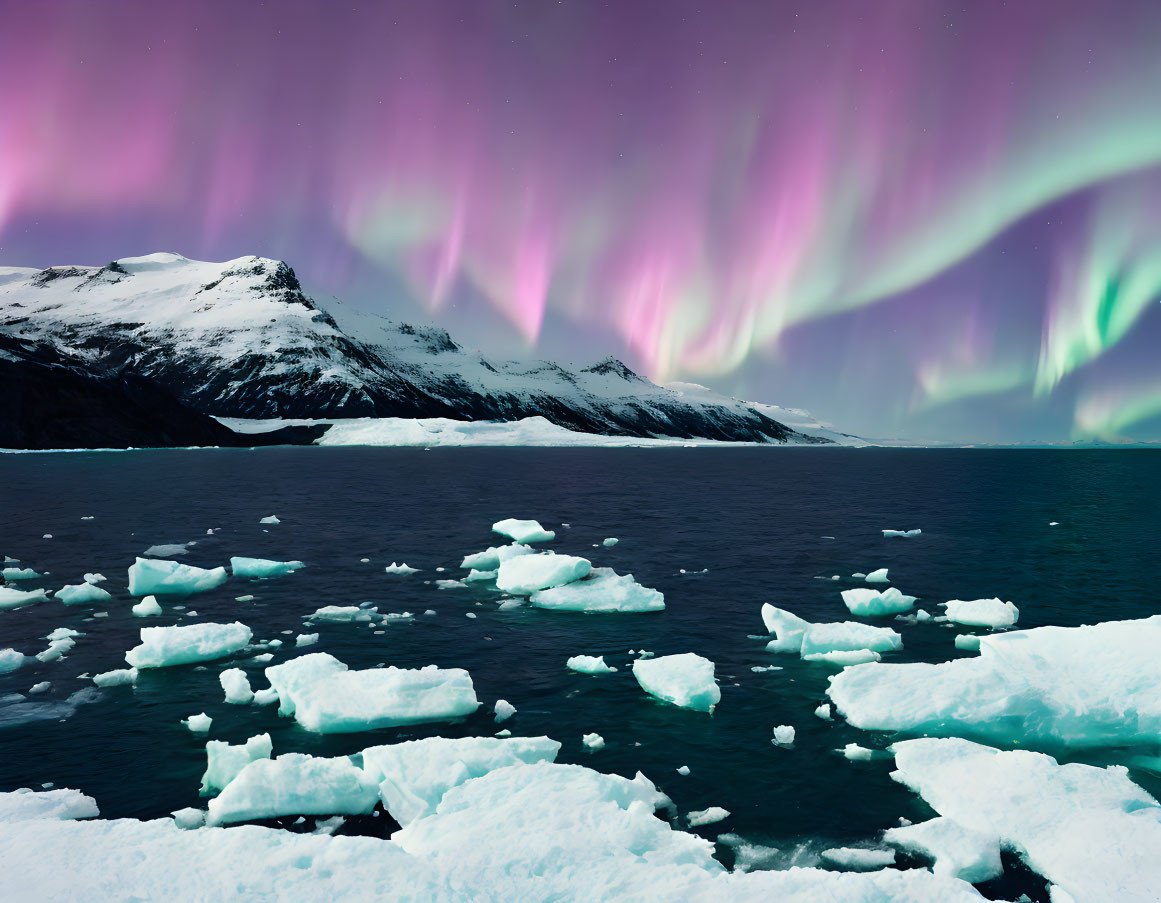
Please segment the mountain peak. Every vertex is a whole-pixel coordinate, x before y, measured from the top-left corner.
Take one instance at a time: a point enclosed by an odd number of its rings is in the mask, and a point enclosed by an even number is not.
[[[637,374],[621,361],[610,355],[597,363],[587,368],[583,368],[582,372],[600,375],[609,375],[616,376],[627,381],[644,381],[642,377]]]

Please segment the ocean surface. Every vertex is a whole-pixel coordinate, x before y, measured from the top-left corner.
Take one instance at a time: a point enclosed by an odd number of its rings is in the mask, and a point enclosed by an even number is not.
[[[850,762],[836,752],[849,742],[882,749],[896,738],[815,717],[833,667],[766,652],[760,606],[768,601],[812,620],[848,620],[838,590],[864,584],[849,575],[888,566],[891,582],[935,615],[940,601],[998,596],[1020,606],[1020,627],[1081,624],[1156,614],[1161,542],[1161,454],[1149,450],[711,449],[466,449],[280,448],[0,455],[0,553],[51,576],[15,585],[56,589],[96,570],[114,599],[102,605],[67,607],[55,600],[0,614],[0,645],[35,655],[55,627],[84,631],[67,657],[0,676],[0,791],[50,782],[95,796],[104,817],[154,818],[197,804],[206,737],[189,732],[180,720],[203,711],[214,717],[210,738],[237,741],[268,730],[276,751],[336,755],[411,737],[492,735],[494,700],[508,699],[519,712],[502,726],[522,735],[546,734],[564,743],[559,759],[629,776],[641,770],[671,797],[680,813],[722,805],[732,816],[696,831],[711,839],[727,832],[771,848],[766,865],[814,864],[822,848],[872,843],[885,828],[932,815],[923,801],[890,779],[891,761]],[[237,619],[251,626],[256,639],[284,639],[274,663],[296,655],[293,633],[320,632],[318,646],[356,668],[380,664],[468,668],[483,706],[465,721],[334,736],[313,735],[268,707],[227,705],[217,678],[225,663],[144,671],[135,687],[104,688],[74,707],[64,701],[91,682],[78,677],[120,667],[143,626]],[[436,579],[459,577],[462,556],[502,542],[489,525],[505,517],[536,518],[558,536],[547,548],[588,558],[664,592],[667,609],[653,614],[586,614],[498,608],[500,594],[490,588],[438,589]],[[182,561],[209,568],[235,555],[305,561],[305,570],[269,580],[237,580],[186,599],[162,598],[163,618],[132,618],[125,570],[149,545],[193,541]],[[630,650],[700,654],[715,661],[723,698],[712,715],[668,706],[644,694],[632,676]],[[903,635],[904,649],[886,661],[940,661],[968,655],[952,646],[959,627],[885,620]],[[384,626],[326,624],[304,630],[304,619],[321,606],[367,603],[416,617]],[[1019,894],[1046,900],[1043,883],[1009,859],[1007,877],[980,888],[990,896]],[[602,654],[618,673],[591,677],[565,670],[567,657]],[[3,699],[43,680],[53,685],[32,704]],[[772,728],[787,723],[797,730],[790,749],[771,744]],[[1161,793],[1159,776],[1135,768],[1131,777],[1155,795]],[[1101,764],[1122,760],[1112,749],[1087,751],[1077,759]],[[423,569],[410,577],[384,573],[392,560]],[[242,661],[256,690],[267,685],[260,666]],[[607,747],[589,753],[580,738],[600,732]],[[884,528],[923,530],[911,539],[883,538]],[[384,830],[357,819],[339,832]],[[258,520],[273,513],[282,523],[263,527]],[[722,844],[721,861],[732,864],[732,848]]]

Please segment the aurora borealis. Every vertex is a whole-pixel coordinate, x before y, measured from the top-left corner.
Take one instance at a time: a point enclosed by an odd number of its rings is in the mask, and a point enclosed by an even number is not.
[[[1131,1],[827,2],[628,0],[622,2],[443,0],[338,5],[319,2],[0,2],[0,264],[90,263],[163,249],[214,260],[255,253],[289,260],[309,287],[393,316],[432,319],[469,345],[587,362],[613,352],[655,380],[687,379],[758,400],[805,407],[842,428],[867,435],[971,441],[1161,438],[1161,4]]]

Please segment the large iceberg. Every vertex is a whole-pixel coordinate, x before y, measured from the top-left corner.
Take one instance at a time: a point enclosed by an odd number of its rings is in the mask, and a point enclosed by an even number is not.
[[[300,561],[281,561],[242,557],[230,557],[230,568],[235,577],[263,578],[284,575],[306,566]]]
[[[96,585],[86,582],[76,585],[66,585],[55,593],[55,598],[66,605],[72,605],[91,604],[109,601],[113,598],[110,593]]]
[[[970,600],[953,600],[945,603],[947,620],[967,626],[1001,628],[1011,627],[1017,623],[1019,615],[1019,609],[1010,601],[1003,601],[997,598]]]
[[[643,612],[660,611],[665,608],[664,597],[660,591],[645,587],[636,582],[631,574],[619,575],[611,568],[598,568],[591,571],[589,577],[565,585],[534,592],[530,600],[534,607],[562,611],[619,612]]]
[[[468,671],[460,669],[440,669],[433,665],[419,669],[383,668],[352,671],[342,662],[325,653],[314,653],[265,670],[279,696],[281,714],[292,714],[305,729],[321,733],[342,733],[376,729],[387,726],[454,719],[471,714],[480,706]]]
[[[1044,627],[980,637],[980,655],[940,663],[868,664],[849,668],[830,679],[829,695],[851,724],[862,729],[902,731],[940,736],[959,735],[1043,744],[1050,747],[1146,744],[1161,742],[1161,654],[1161,614],[1145,619],[1107,622],[1081,627]]]
[[[288,752],[274,759],[256,758],[240,770],[237,774],[209,804],[207,824],[218,825],[290,815],[368,814],[379,801],[377,783],[347,757],[326,758]]]
[[[899,613],[911,609],[917,597],[905,595],[893,586],[881,591],[863,587],[842,590],[841,595],[844,603],[851,613],[858,616],[880,616]]]
[[[523,543],[547,541],[555,539],[555,532],[546,530],[535,520],[522,520],[510,518],[492,524],[492,530],[510,538],[517,543]]]
[[[591,570],[591,563],[586,559],[573,556],[542,553],[511,558],[500,564],[495,584],[500,591],[521,595],[530,595],[539,591],[568,584],[587,576]]]
[[[168,560],[137,558],[135,564],[128,569],[129,595],[140,596],[152,594],[188,594],[210,590],[226,582],[227,575],[224,567],[204,569]]]
[[[774,633],[776,638],[767,645],[767,650],[773,652],[797,652],[803,657],[864,650],[875,652],[887,652],[902,649],[902,639],[895,630],[853,622],[813,623],[767,603],[761,609],[763,621],[769,632]]]
[[[240,651],[250,642],[252,635],[250,628],[238,621],[229,624],[209,623],[159,627],[145,627],[140,630],[141,644],[125,653],[125,659],[131,666],[139,668],[156,668],[211,660],[224,657]]]
[[[48,596],[45,590],[39,589],[26,591],[6,586],[0,586],[0,610],[15,609],[41,601],[47,601]]]
[[[499,768],[515,765],[554,761],[562,744],[547,737],[515,738],[468,737],[460,738],[431,737],[365,749],[362,754],[364,768],[379,784],[379,794],[385,808],[399,824],[405,826],[418,818],[432,814],[449,789]]]
[[[649,659],[636,659],[632,665],[635,678],[644,690],[652,696],[675,705],[700,711],[710,711],[720,702],[721,692],[715,680],[715,666],[713,662],[692,652]]]
[[[211,740],[206,743],[207,767],[202,779],[200,791],[202,795],[210,795],[224,788],[252,761],[270,758],[272,751],[272,742],[268,732],[251,737],[242,744],[233,745],[223,741]]]
[[[1155,799],[1130,780],[1124,767],[1101,768],[1078,763],[1060,764],[1050,756],[1025,750],[1001,751],[961,739],[919,739],[894,744],[897,769],[892,776],[923,797],[936,812],[975,834],[993,838],[996,846],[1016,851],[1029,867],[1043,876],[1076,903],[1152,903],[1158,899],[1161,877],[1161,809]]]

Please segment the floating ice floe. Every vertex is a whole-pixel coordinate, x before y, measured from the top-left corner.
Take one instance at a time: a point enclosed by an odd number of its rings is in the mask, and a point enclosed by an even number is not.
[[[1078,903],[1089,901],[1155,901],[1161,882],[1161,809],[1155,799],[1130,780],[1124,767],[1101,768],[1078,763],[1060,764],[1051,756],[1023,750],[1001,751],[961,739],[919,739],[894,744],[897,769],[892,776],[920,795],[940,815],[971,831],[996,839],[997,846],[1017,852],[1026,864]]]
[[[435,812],[440,801],[451,788],[500,768],[554,761],[562,744],[547,737],[501,739],[480,737],[455,738],[432,737],[364,749],[362,756],[364,768],[377,782],[380,799],[391,816],[402,826]]]
[[[168,560],[137,558],[135,564],[128,571],[130,595],[141,596],[152,594],[188,594],[211,590],[226,582],[227,575],[224,567],[204,569]]]
[[[44,576],[29,568],[6,567],[0,570],[0,576],[9,581],[14,581],[38,579]]]
[[[574,582],[588,575],[592,569],[589,560],[573,556],[540,553],[510,558],[499,565],[496,581],[497,588],[504,592],[525,595]]]
[[[869,664],[850,668],[831,678],[827,694],[852,725],[864,729],[902,731],[940,736],[963,735],[1055,745],[1080,746],[1154,744],[1161,740],[1161,664],[1161,615],[1144,619],[1108,622],[1079,627],[1044,627],[980,637],[980,655],[941,663]]]
[[[643,612],[660,611],[665,608],[664,597],[660,591],[643,586],[636,582],[632,574],[618,575],[612,568],[598,568],[591,571],[587,578],[564,585],[532,593],[530,601],[534,607],[560,611],[616,612]],[[552,556],[558,558],[567,556]]]
[[[99,811],[96,801],[77,790],[64,788],[45,791],[34,791],[28,788],[22,788],[13,791],[0,793],[0,823],[11,824],[36,820],[69,820],[99,817]]]
[[[510,518],[492,524],[492,531],[508,537],[518,543],[539,542],[553,540],[556,532],[545,530],[537,520],[522,520]]]
[[[461,580],[457,579],[440,579],[435,581],[437,588],[441,590],[467,589],[467,584]]]
[[[175,556],[188,554],[188,547],[197,544],[192,541],[185,543],[171,543],[152,545],[143,552],[144,556],[152,558],[170,558]]]
[[[314,633],[312,634],[300,634],[296,635],[296,640],[295,645],[300,648],[310,646],[318,643],[319,639],[319,633]]]
[[[880,653],[869,649],[856,649],[854,650],[841,650],[813,653],[802,656],[803,660],[811,662],[820,662],[845,668],[854,665],[880,661],[881,657]]]
[[[245,765],[209,804],[207,824],[218,825],[289,815],[368,814],[379,801],[377,782],[347,757],[326,758],[288,752],[274,759],[258,758]]]
[[[139,602],[132,606],[131,611],[134,616],[139,617],[157,616],[162,614],[162,610],[155,596],[151,595],[147,595]]]
[[[731,812],[721,807],[710,807],[704,810],[688,812],[687,821],[690,827],[694,827],[717,823],[730,816]]]
[[[182,830],[193,830],[199,828],[205,824],[206,820],[206,811],[193,807],[186,807],[172,813],[174,823],[176,827]]]
[[[239,668],[229,668],[220,673],[219,680],[225,693],[225,702],[231,704],[248,704],[253,701],[254,695],[245,672]]]
[[[824,720],[832,720],[832,713],[830,704],[826,703],[820,705],[814,710],[814,714],[818,717]]]
[[[959,634],[954,639],[954,646],[958,649],[979,652],[981,636],[970,634]]]
[[[35,684],[27,691],[28,695],[38,695],[48,691],[52,685],[50,681],[43,681]]]
[[[884,842],[911,852],[922,854],[934,860],[933,870],[935,874],[963,880],[975,884],[999,877],[1003,872],[999,839],[996,834],[977,831],[950,818],[939,816],[924,822],[888,829],[883,836]]]
[[[183,720],[183,722],[192,733],[208,733],[212,724],[212,718],[203,712]]]
[[[917,597],[905,595],[893,586],[881,591],[860,587],[841,591],[841,595],[844,603],[852,614],[866,617],[896,614],[911,609]]]
[[[513,716],[517,712],[517,708],[505,700],[501,699],[496,701],[494,708],[495,722],[498,723],[502,722]]]
[[[882,869],[895,864],[895,851],[890,849],[884,850],[842,847],[823,850],[820,855],[824,863],[840,868],[857,871],[864,871]]]
[[[1019,609],[1011,601],[1002,601],[998,597],[972,600],[954,600],[944,603],[948,620],[967,626],[999,628],[1011,627],[1017,623],[1019,616]]]
[[[230,568],[235,577],[264,578],[285,575],[306,566],[302,561],[281,561],[242,557],[230,557]]]
[[[312,622],[345,623],[353,622],[366,623],[378,619],[378,608],[365,609],[358,606],[338,606],[330,605],[318,609],[312,614],[308,616],[307,620]]]
[[[66,585],[55,593],[55,599],[67,605],[93,604],[112,600],[111,594],[98,586],[87,582],[76,585]]]
[[[47,601],[48,596],[45,590],[41,589],[25,591],[6,586],[0,586],[0,610],[6,610],[20,608],[41,601]]]
[[[691,772],[690,767],[683,765],[676,768],[676,772],[680,775],[684,776],[688,776]]]
[[[767,650],[773,652],[798,652],[803,658],[818,656],[815,660],[834,660],[831,654],[861,651],[882,652],[896,651],[902,648],[902,639],[895,630],[853,622],[812,623],[767,603],[763,605],[761,613],[765,627],[777,637],[767,645]]]
[[[794,727],[789,725],[778,725],[773,730],[773,736],[772,743],[781,746],[789,746],[794,743],[796,732]]]
[[[605,747],[605,740],[600,734],[593,732],[582,735],[582,742],[586,748],[592,751],[599,751]]]
[[[83,578],[84,582],[95,584],[108,580],[105,576],[99,573],[84,573]]]
[[[440,669],[433,665],[419,669],[383,668],[351,671],[342,662],[326,653],[313,653],[266,669],[266,674],[280,698],[280,714],[293,714],[299,724],[308,730],[321,733],[355,732],[389,726],[434,721],[444,721],[469,715],[479,706],[470,675],[463,669]]]
[[[721,692],[714,678],[715,664],[711,661],[692,652],[649,659],[638,659],[632,663],[633,674],[640,686],[650,695],[675,705],[700,711],[712,711],[721,699]]]
[[[45,663],[59,659],[70,651],[75,645],[75,640],[70,635],[65,637],[50,640],[49,646],[44,650],[35,656],[40,662]]]
[[[504,546],[490,547],[486,550],[465,556],[461,562],[460,568],[484,571],[496,571],[503,562],[515,557],[531,554],[536,551],[530,546],[514,543]]]
[[[602,545],[607,548],[612,547],[618,544],[619,539],[615,537],[609,537],[602,540]]]
[[[852,742],[845,745],[840,751],[846,759],[853,761],[871,761],[874,757],[874,750],[864,747]]]
[[[885,537],[899,537],[908,538],[921,535],[922,531],[921,529],[914,529],[902,531],[891,529],[884,529],[881,534]]]
[[[406,563],[398,563],[394,562],[384,568],[386,573],[405,575],[417,573],[420,569],[408,566]]]
[[[275,515],[272,515],[263,517],[259,520],[259,523],[265,525],[275,525],[280,523],[280,519]]]
[[[125,653],[125,659],[131,666],[139,668],[157,668],[211,660],[228,656],[242,650],[252,639],[251,629],[239,621],[228,624],[208,623],[160,627],[143,627],[140,631],[141,644]]]
[[[580,673],[593,674],[614,673],[617,669],[606,664],[602,656],[575,655],[566,660],[566,667],[570,670]]]
[[[483,571],[475,569],[471,569],[469,573],[463,580],[464,583],[490,581],[495,579],[497,575],[498,571]]]
[[[862,576],[866,583],[888,583],[888,568],[879,568]]]
[[[270,758],[272,751],[272,742],[268,732],[250,738],[241,744],[233,745],[223,741],[211,740],[206,743],[207,767],[202,779],[200,792],[203,796],[212,794],[224,788],[252,761]]]
[[[11,648],[0,649],[0,674],[9,673],[19,669],[24,663],[26,657],[23,653]]]
[[[110,687],[134,684],[138,677],[138,669],[134,668],[127,669],[116,669],[97,674],[91,678],[94,684],[99,687]]]

